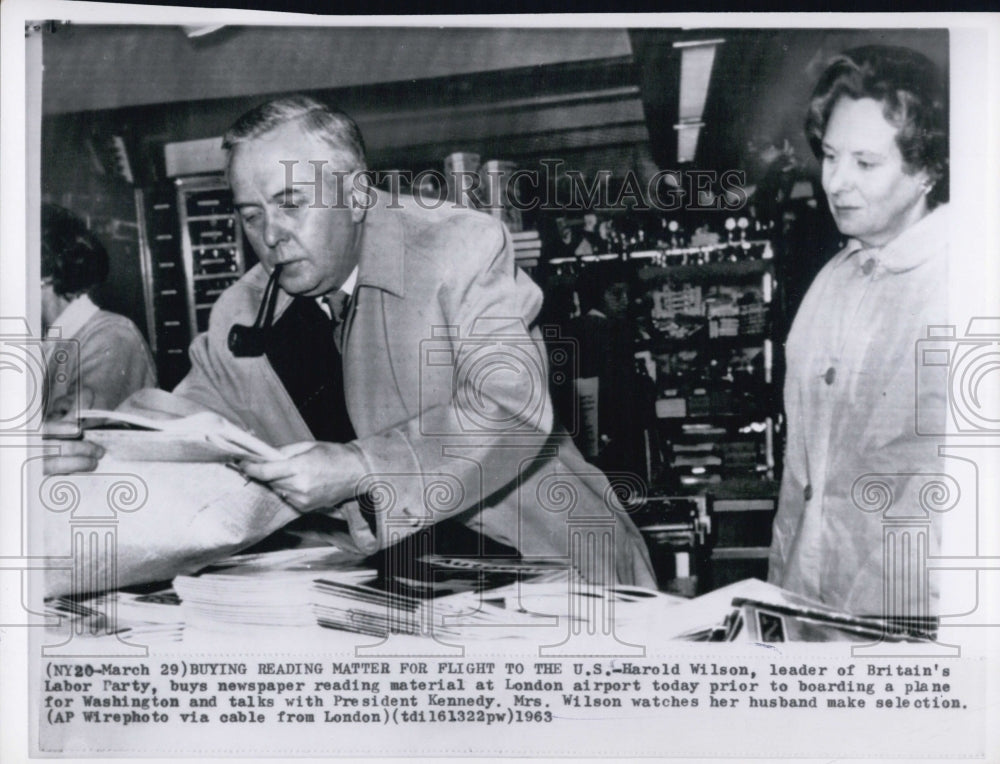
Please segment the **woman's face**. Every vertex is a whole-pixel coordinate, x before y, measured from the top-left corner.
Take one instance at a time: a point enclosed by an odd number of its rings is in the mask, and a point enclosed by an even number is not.
[[[897,128],[884,118],[882,104],[874,99],[841,97],[832,110],[823,139],[822,183],[835,221],[841,233],[857,239],[870,248],[888,243],[927,213],[926,194],[928,177],[926,171],[908,172],[896,142]]]

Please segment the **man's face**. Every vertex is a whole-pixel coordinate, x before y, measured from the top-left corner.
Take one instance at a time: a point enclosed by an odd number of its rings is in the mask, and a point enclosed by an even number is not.
[[[833,107],[823,140],[822,185],[827,195],[832,214],[841,233],[859,239],[865,246],[883,246],[927,213],[924,185],[928,177],[925,171],[908,172],[896,142],[897,128],[884,118],[882,103],[869,98],[857,99],[842,97]]]
[[[320,138],[306,133],[294,121],[249,141],[235,145],[229,161],[229,181],[246,236],[269,271],[277,264],[284,266],[279,281],[281,288],[292,295],[319,296],[335,290],[347,279],[357,262],[363,210],[352,205],[350,195],[341,192],[352,187],[353,176],[337,177],[332,171],[344,169],[335,160],[337,153]],[[322,184],[319,190],[312,182],[321,174]],[[289,183],[288,162],[293,162],[290,175],[295,184]],[[310,161],[325,162],[317,168]]]

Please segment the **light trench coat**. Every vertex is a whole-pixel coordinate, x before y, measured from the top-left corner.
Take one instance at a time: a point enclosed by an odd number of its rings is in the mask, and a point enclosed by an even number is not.
[[[400,210],[379,202],[365,214],[356,290],[340,336],[347,407],[357,438],[351,445],[363,456],[369,475],[363,483],[375,511],[376,526],[373,534],[353,501],[344,506],[354,544],[365,553],[381,548],[427,524],[449,516],[527,556],[569,556],[573,529],[595,529],[596,547],[584,546],[575,561],[588,580],[656,586],[648,554],[638,530],[614,498],[604,475],[585,462],[568,437],[554,432],[546,355],[538,329],[528,329],[541,308],[541,290],[515,266],[511,240],[505,228],[485,213],[447,208],[428,211],[404,196]],[[189,349],[193,368],[174,393],[223,415],[277,446],[314,438],[266,358],[234,358],[226,346],[232,324],[253,324],[268,276],[258,265],[221,296],[212,311],[208,332],[196,338]],[[276,304],[279,317],[292,299],[282,291]]]
[[[937,450],[944,439],[917,433],[917,413],[940,433],[948,395],[944,385],[919,384],[919,341],[927,339],[929,326],[948,325],[948,209],[942,205],[880,250],[863,250],[853,242],[826,265],[812,284],[795,318],[786,346],[788,372],[784,388],[787,440],[782,483],[770,554],[769,581],[790,590],[859,615],[905,614],[924,615],[935,607],[938,591],[932,579],[910,584],[914,561],[899,555],[902,543],[917,554],[935,555],[941,542],[941,518],[926,504],[934,498],[924,489],[947,469]],[[908,536],[898,536],[899,523],[910,523]]]

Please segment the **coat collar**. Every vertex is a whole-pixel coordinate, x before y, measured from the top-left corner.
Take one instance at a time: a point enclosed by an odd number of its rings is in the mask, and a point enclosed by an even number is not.
[[[374,204],[366,213],[361,241],[361,251],[359,257],[358,286],[370,286],[389,292],[401,298],[405,296],[404,271],[405,232],[400,218],[408,205],[404,203],[404,210],[388,209],[379,194]]]
[[[882,247],[866,249],[856,239],[851,239],[839,257],[838,265],[852,260],[860,269],[868,259],[875,258],[877,270],[889,273],[900,273],[908,271],[921,265],[932,257],[946,250],[949,238],[949,213],[947,204],[941,204],[916,223],[904,231],[892,241]]]
[[[75,337],[99,310],[87,294],[83,294],[71,301],[48,330],[48,337],[58,339],[70,339]]]
[[[949,238],[949,213],[947,204],[942,204],[930,212],[922,219],[901,234],[894,240],[881,249],[878,262],[888,271],[896,273],[908,271],[922,264],[936,254],[940,254],[946,249]]]

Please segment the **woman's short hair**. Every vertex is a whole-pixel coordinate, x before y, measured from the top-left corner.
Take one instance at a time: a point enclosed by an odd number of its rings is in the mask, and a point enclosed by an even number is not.
[[[309,96],[298,94],[268,101],[242,114],[223,136],[223,149],[229,153],[238,144],[252,140],[292,121],[299,121],[304,131],[321,139],[342,155],[345,160],[345,170],[366,170],[366,158],[364,142],[359,128],[351,117]]]
[[[805,123],[805,132],[816,157],[822,157],[822,141],[832,110],[840,98],[870,98],[882,103],[885,119],[897,128],[896,142],[907,168],[913,171],[926,170],[934,185],[927,195],[928,204],[931,208],[949,199],[948,95],[944,79],[936,66],[922,54],[904,47],[872,45],[852,49],[834,58],[820,78],[813,93]]]
[[[41,226],[41,276],[45,279],[51,279],[55,294],[65,297],[73,297],[86,292],[105,281],[109,271],[109,261],[107,252],[97,237],[89,231],[82,220],[66,209],[56,205],[46,203],[42,205]]]

